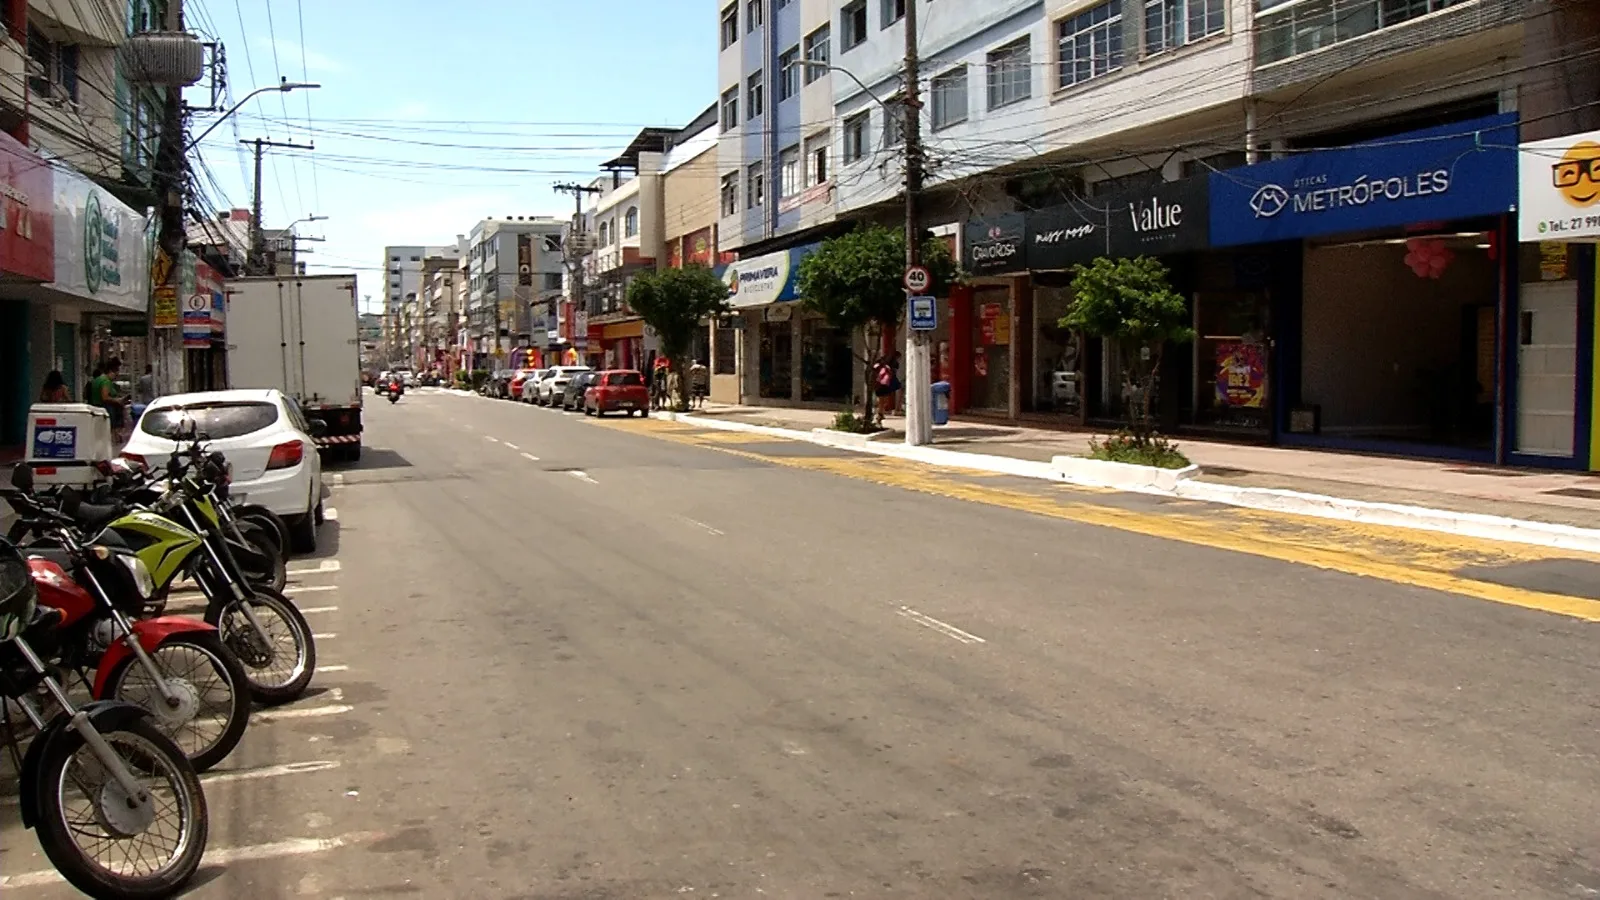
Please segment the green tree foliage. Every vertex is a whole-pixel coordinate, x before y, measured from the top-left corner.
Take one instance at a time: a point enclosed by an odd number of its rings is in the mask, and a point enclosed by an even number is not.
[[[637,275],[628,287],[626,302],[656,335],[661,352],[669,358],[676,374],[679,390],[674,400],[679,410],[688,409],[688,357],[696,332],[703,327],[706,320],[721,316],[730,309],[729,292],[726,284],[714,275],[710,269],[700,265],[691,265],[678,269],[672,268]]]
[[[1151,411],[1155,382],[1164,348],[1168,342],[1185,343],[1193,338],[1188,307],[1183,297],[1172,289],[1167,268],[1158,260],[1148,257],[1112,260],[1102,257],[1085,266],[1075,266],[1072,284],[1074,300],[1066,315],[1059,320],[1060,326],[1114,342],[1120,348],[1125,378],[1136,393],[1128,411],[1134,439],[1139,444],[1149,443],[1153,430]]]
[[[904,312],[907,298],[903,282],[906,265],[906,243],[903,230],[871,224],[823,242],[818,250],[801,261],[797,280],[801,307],[825,317],[831,326],[863,337],[868,353],[857,358],[863,364],[868,387],[862,402],[867,424],[872,422],[873,408],[871,369],[884,332],[896,328]],[[930,294],[944,296],[960,274],[943,240],[928,236],[922,246],[922,264],[929,269],[932,280]]]

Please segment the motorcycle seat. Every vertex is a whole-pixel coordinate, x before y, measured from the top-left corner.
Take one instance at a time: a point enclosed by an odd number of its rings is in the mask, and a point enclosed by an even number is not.
[[[122,515],[125,509],[119,504],[101,504],[84,502],[77,505],[72,514],[75,521],[86,528],[97,530],[103,528]]]

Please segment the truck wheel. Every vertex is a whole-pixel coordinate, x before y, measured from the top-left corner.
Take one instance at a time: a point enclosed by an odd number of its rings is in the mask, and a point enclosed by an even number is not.
[[[350,462],[358,462],[362,454],[362,446],[359,442],[355,444],[348,445],[346,449],[346,459]]]

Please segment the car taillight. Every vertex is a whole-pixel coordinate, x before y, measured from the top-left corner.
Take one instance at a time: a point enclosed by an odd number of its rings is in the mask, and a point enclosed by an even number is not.
[[[290,441],[276,445],[272,450],[266,467],[268,471],[296,466],[302,461],[304,452],[303,446],[300,441]]]
[[[139,467],[148,467],[148,463],[146,459],[143,455],[124,451],[120,454],[122,458]]]

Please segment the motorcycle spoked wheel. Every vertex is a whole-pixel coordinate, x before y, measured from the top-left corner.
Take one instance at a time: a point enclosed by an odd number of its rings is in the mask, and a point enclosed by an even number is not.
[[[124,789],[108,774],[78,733],[70,730],[56,736],[40,762],[37,782],[22,789],[36,791],[40,817],[37,832],[42,850],[66,881],[90,897],[141,900],[170,897],[188,883],[198,869],[207,844],[209,824],[206,802],[197,773],[180,748],[155,725],[142,717],[100,733],[151,795],[153,809],[146,817],[130,807]],[[140,850],[155,850],[153,863],[139,864],[132,859]],[[97,858],[96,848],[104,850],[105,862]],[[158,828],[166,837],[151,835]]]
[[[177,707],[170,707],[134,657],[126,657],[107,678],[104,698],[128,701],[151,712],[151,720],[180,747],[198,771],[207,771],[227,757],[243,737],[249,721],[252,693],[243,665],[215,632],[175,634],[148,653],[169,683],[177,699]],[[195,724],[210,709],[220,713],[222,721],[207,729]]]
[[[244,539],[263,559],[259,565],[242,558],[238,560],[239,568],[246,580],[254,587],[264,587],[281,592],[287,583],[287,562],[274,533],[254,522],[239,522],[239,530]]]
[[[293,602],[280,592],[254,587],[255,599],[208,605],[204,620],[218,628],[224,643],[237,657],[243,666],[253,698],[264,705],[275,705],[297,700],[309,686],[315,674],[316,650],[310,626]],[[256,617],[268,633],[272,646],[264,646],[239,607],[241,602],[249,602]]]

